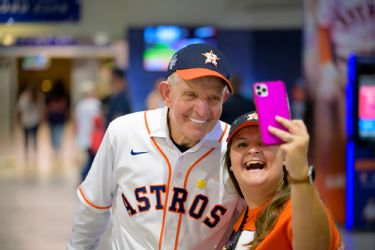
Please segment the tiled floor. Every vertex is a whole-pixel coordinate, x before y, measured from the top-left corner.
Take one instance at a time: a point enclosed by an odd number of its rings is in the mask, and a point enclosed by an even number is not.
[[[22,139],[19,131],[16,132],[14,142],[6,145],[0,145],[0,246],[0,250],[54,250],[65,249],[66,243],[70,233],[73,216],[78,201],[75,192],[78,182],[78,174],[80,167],[79,156],[74,145],[73,131],[71,126],[67,126],[63,142],[64,148],[60,161],[52,153],[49,145],[49,136],[47,128],[44,124],[41,128],[39,154],[35,157],[25,161],[22,150]],[[375,250],[375,232],[357,233],[340,230],[347,250]]]
[[[1,145],[0,160],[0,249],[8,250],[22,250],[65,249],[66,242],[69,235],[72,221],[77,202],[75,191],[78,182],[77,175],[78,168],[77,156],[73,154],[75,148],[73,139],[71,126],[67,126],[63,143],[64,148],[61,159],[57,159],[50,149],[48,128],[43,124],[39,136],[40,141],[39,148],[39,153],[26,160],[23,153],[21,133],[16,131],[14,143],[10,143],[6,145]]]

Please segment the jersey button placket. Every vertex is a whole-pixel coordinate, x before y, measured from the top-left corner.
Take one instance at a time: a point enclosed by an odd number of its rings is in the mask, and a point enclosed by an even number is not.
[[[183,179],[182,181],[183,175],[183,156],[180,156],[177,161],[176,164],[175,168],[175,172],[174,176],[175,178],[174,182],[179,185],[179,186],[183,184]]]
[[[164,241],[163,245],[164,245],[166,249],[173,249],[174,247],[179,215],[175,213],[167,213],[166,224],[167,225],[168,225],[164,234]],[[184,179],[183,178],[183,157],[180,155],[177,159],[173,168],[171,184],[170,189],[169,188],[170,195],[168,205],[169,204],[170,206],[173,195],[173,191],[174,187],[182,188],[183,186]],[[174,239],[172,240],[165,240],[167,239]]]
[[[183,166],[183,157],[180,155],[176,162],[176,164],[174,170],[171,191],[171,199],[174,194],[173,190],[174,186],[176,188],[183,188],[184,183]],[[175,239],[176,235],[178,222],[178,217],[179,219],[178,213],[173,213],[169,215],[171,220],[172,220],[170,224],[168,225],[170,232],[169,239]],[[173,244],[174,244],[174,240],[173,240]]]

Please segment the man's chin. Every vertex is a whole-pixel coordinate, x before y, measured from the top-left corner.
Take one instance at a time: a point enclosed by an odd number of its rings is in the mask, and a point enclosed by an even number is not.
[[[205,137],[212,129],[210,129],[207,125],[197,125],[191,124],[187,127],[185,127],[185,136],[189,138],[190,140],[199,141]]]

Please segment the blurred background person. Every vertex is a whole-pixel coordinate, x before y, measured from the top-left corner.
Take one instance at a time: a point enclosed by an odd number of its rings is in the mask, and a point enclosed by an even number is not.
[[[373,225],[375,222],[375,198],[371,197],[366,201],[366,204],[364,208],[362,214],[365,221],[366,221],[366,225],[369,226]]]
[[[74,110],[74,115],[76,135],[76,141],[77,145],[85,154],[85,160],[81,170],[81,181],[83,182],[90,168],[94,158],[95,154],[91,148],[91,136],[95,128],[94,119],[101,115],[101,104],[100,100],[96,97],[95,86],[91,81],[86,81],[81,84],[81,99],[77,103]]]
[[[290,106],[292,114],[293,119],[299,119],[304,120],[305,118],[306,106],[307,98],[305,92],[306,94],[306,86],[304,80],[301,78],[297,80],[292,89],[291,94]]]
[[[93,154],[95,156],[99,148],[105,133],[105,127],[104,118],[102,114],[98,114],[100,115],[94,117],[93,122],[93,128],[90,136],[91,142],[90,147],[91,151]],[[89,170],[88,168],[85,174],[86,176]],[[91,168],[91,165],[88,167]]]
[[[241,115],[248,112],[255,110],[255,106],[252,100],[250,100],[246,98],[242,95],[240,94],[242,82],[241,76],[237,74],[236,74],[231,77],[230,82],[231,82],[233,87],[233,91],[232,95],[230,95],[224,104],[222,114],[220,118],[220,120],[221,120],[229,124],[236,118]],[[251,91],[250,88],[249,91]]]
[[[164,80],[163,78],[157,78],[154,83],[154,87],[152,91],[148,94],[146,101],[146,107],[148,110],[155,109],[159,108],[164,107],[164,102],[160,94],[159,87],[160,82]]]
[[[22,127],[24,138],[24,150],[25,162],[27,162],[29,158],[28,156],[30,152],[30,138],[33,142],[33,155],[37,154],[38,142],[38,131],[42,118],[43,106],[43,97],[42,95],[35,86],[27,86],[25,90],[21,92],[18,100],[17,107],[17,111],[21,127]]]
[[[62,80],[56,80],[53,84],[51,91],[47,93],[46,100],[46,116],[50,132],[51,143],[56,159],[60,161],[61,154],[61,150],[62,138],[64,130],[64,126],[69,118],[70,109],[69,111],[70,103],[69,96],[67,94]]]
[[[112,69],[111,76],[111,86],[112,92],[108,100],[106,111],[106,121],[107,125],[113,120],[118,117],[127,114],[131,112],[131,109],[129,99],[128,90],[128,86],[125,72],[121,69],[116,67]]]

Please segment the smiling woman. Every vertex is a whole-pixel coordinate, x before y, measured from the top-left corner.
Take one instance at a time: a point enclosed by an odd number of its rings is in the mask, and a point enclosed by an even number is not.
[[[314,171],[308,171],[307,156],[309,138],[304,122],[297,120],[288,120],[280,117],[276,117],[277,122],[287,128],[287,132],[273,127],[269,127],[269,132],[281,139],[283,144],[270,146],[262,143],[258,123],[258,116],[254,111],[238,117],[233,123],[229,132],[227,151],[225,157],[225,162],[230,175],[239,193],[245,200],[247,204],[247,208],[234,226],[232,235],[223,249],[331,249],[340,249],[340,237],[337,229],[333,221],[319,197],[317,190],[312,182],[312,178],[307,178]],[[292,178],[293,182],[288,181]]]

